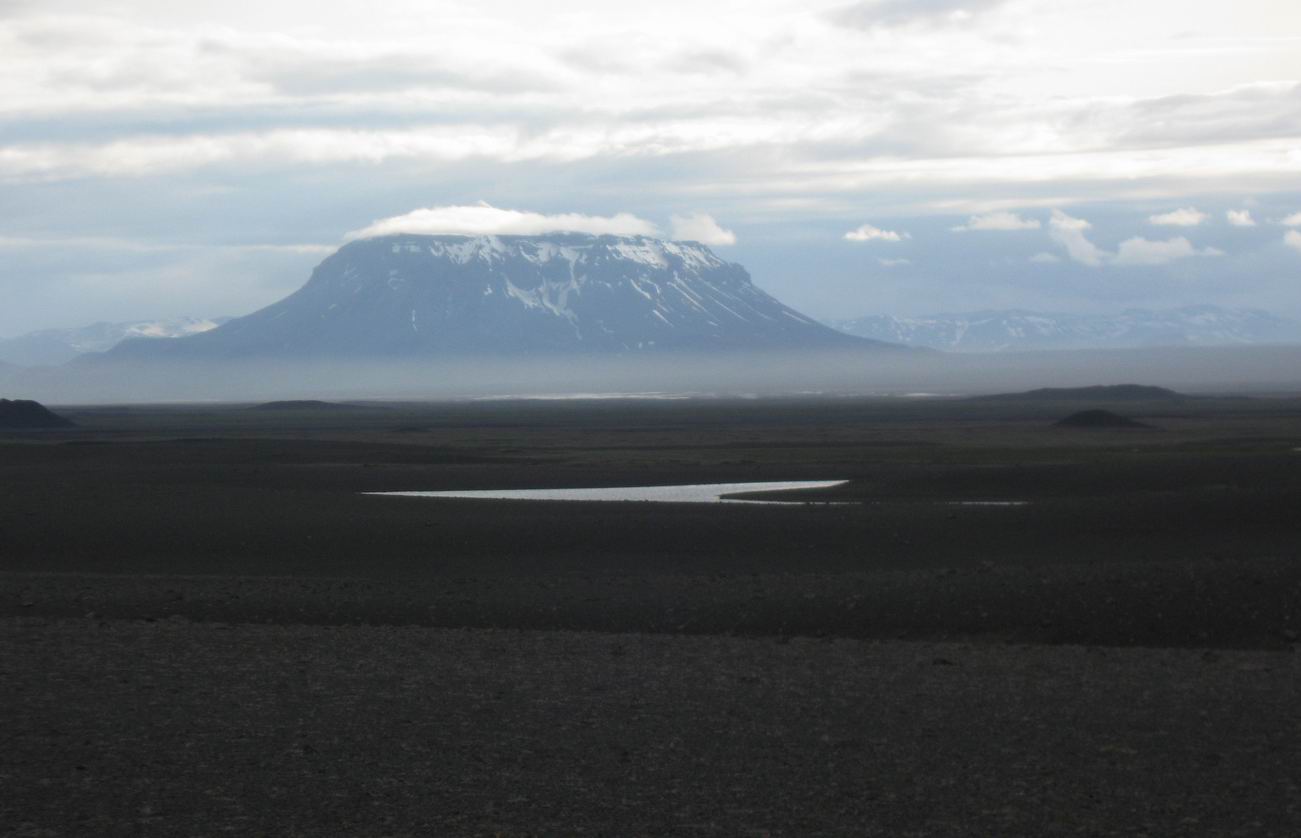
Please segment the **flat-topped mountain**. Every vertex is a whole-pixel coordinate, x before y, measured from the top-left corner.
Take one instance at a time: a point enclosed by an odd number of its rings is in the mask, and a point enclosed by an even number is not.
[[[108,354],[113,358],[387,358],[534,353],[639,353],[668,350],[783,349],[890,346],[839,333],[786,306],[756,287],[742,266],[722,260],[703,244],[631,237],[555,234],[542,236],[447,236],[399,235],[353,241],[323,261],[301,289],[273,305],[200,334],[168,341],[126,341]]]

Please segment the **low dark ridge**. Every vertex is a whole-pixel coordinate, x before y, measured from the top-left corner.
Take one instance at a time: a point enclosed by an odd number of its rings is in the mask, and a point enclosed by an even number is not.
[[[0,399],[0,429],[48,429],[73,427],[72,422],[52,412],[36,401]]]
[[[318,400],[284,400],[282,401],[272,401],[253,406],[247,409],[262,411],[307,411],[330,410],[353,410],[356,406]]]
[[[1101,409],[1093,409],[1075,413],[1054,424],[1059,427],[1086,428],[1132,428],[1149,429],[1153,426]]]
[[[1068,388],[1043,388],[1017,393],[997,394],[973,397],[978,400],[1061,401],[1120,402],[1137,401],[1173,401],[1189,398],[1175,391],[1157,386],[1133,384],[1120,385],[1103,385]]]

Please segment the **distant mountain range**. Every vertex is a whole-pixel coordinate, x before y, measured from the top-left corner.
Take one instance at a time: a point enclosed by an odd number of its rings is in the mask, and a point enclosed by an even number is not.
[[[1160,346],[1214,346],[1301,343],[1301,323],[1277,317],[1265,311],[1226,309],[1213,306],[1194,306],[1162,310],[1131,309],[1115,315],[1082,315],[1013,310],[903,317],[880,315],[828,322],[831,326],[850,334],[871,339],[948,351],[975,352],[1030,350],[1132,348]]]
[[[753,285],[744,267],[722,260],[703,244],[635,237],[559,234],[542,236],[442,236],[400,235],[354,241],[322,261],[302,288],[277,303],[204,332],[168,341],[126,340],[107,354],[110,360],[375,359],[519,355],[543,353],[634,354],[680,350],[875,348],[886,344],[845,335],[791,309]]]
[[[81,328],[42,330],[7,339],[0,339],[0,362],[22,366],[53,366],[62,364],[79,355],[108,350],[126,338],[170,338],[186,336],[214,329],[230,318],[201,319],[181,318],[177,319],[115,323],[102,322]]]

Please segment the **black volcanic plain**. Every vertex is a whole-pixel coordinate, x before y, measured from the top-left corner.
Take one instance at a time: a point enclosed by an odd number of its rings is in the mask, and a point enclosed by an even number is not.
[[[1054,427],[1063,403],[1035,398],[980,401],[835,399],[443,403],[262,411],[215,406],[63,408],[77,428],[0,437],[0,701],[7,732],[0,758],[0,822],[10,834],[669,834],[1295,834],[1301,825],[1298,631],[1301,627],[1301,403],[1295,399],[1135,400],[1091,404],[1163,427],[1160,434]],[[816,496],[837,506],[592,504],[386,498],[363,492],[802,479],[850,481]]]

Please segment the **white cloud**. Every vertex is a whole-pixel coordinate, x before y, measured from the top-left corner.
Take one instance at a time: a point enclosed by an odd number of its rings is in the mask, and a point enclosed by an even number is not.
[[[880,258],[876,261],[885,268],[903,267],[908,266],[912,264],[911,260],[904,258]]]
[[[880,229],[870,224],[864,224],[859,227],[844,234],[845,241],[864,242],[877,240],[891,242],[898,242],[905,238],[910,238],[909,234]]]
[[[1282,219],[1280,223],[1285,226],[1296,227],[1301,227],[1301,212],[1296,212]]]
[[[1139,237],[1134,237],[1122,242],[1114,258],[1114,263],[1118,265],[1141,265],[1148,266],[1165,264],[1176,260],[1199,256],[1208,257],[1225,255],[1224,251],[1211,247],[1197,249],[1185,237],[1177,237],[1162,241],[1154,241]]]
[[[1031,263],[1042,264],[1055,264],[1061,261],[1060,257],[1048,252],[1039,252],[1030,257],[1029,260]]]
[[[1192,207],[1177,209],[1167,213],[1154,215],[1149,218],[1150,223],[1160,226],[1168,226],[1191,227],[1199,225],[1208,219],[1209,215]]]
[[[1054,208],[1050,221],[1050,234],[1053,240],[1062,246],[1072,260],[1093,267],[1101,266],[1107,254],[1090,241],[1083,232],[1092,226],[1088,221],[1070,216]]]
[[[671,237],[675,240],[695,241],[707,245],[733,245],[737,241],[735,233],[720,226],[712,216],[704,213],[694,213],[687,216],[671,215]]]
[[[1181,236],[1162,241],[1155,241],[1140,237],[1133,237],[1122,242],[1115,253],[1101,249],[1086,237],[1085,231],[1092,227],[1087,220],[1072,217],[1054,209],[1050,224],[1052,238],[1065,249],[1071,260],[1094,267],[1110,264],[1125,266],[1152,266],[1165,264],[1182,258],[1224,256],[1224,251],[1211,247],[1198,249],[1187,239]],[[1035,256],[1031,261],[1048,261]]]
[[[452,235],[538,235],[560,232],[571,232],[597,234],[659,236],[656,226],[631,214],[621,213],[609,217],[577,214],[547,215],[531,212],[497,208],[485,203],[475,205],[445,206],[418,209],[406,214],[376,221],[364,228],[348,233],[346,238],[351,240],[397,234]]]
[[[971,217],[966,224],[951,228],[954,232],[977,231],[1016,231],[1040,229],[1041,223],[1036,219],[1028,219],[1011,212],[1001,211]]]
[[[1230,225],[1238,227],[1255,227],[1256,223],[1249,210],[1243,209],[1241,210],[1230,210],[1226,211],[1226,219]]]
[[[1050,223],[1051,228],[1057,230],[1082,231],[1091,229],[1092,224],[1085,219],[1073,217],[1059,210],[1054,209],[1051,216]]]
[[[1285,245],[1298,251],[1301,252],[1301,232],[1294,230],[1290,230],[1285,235],[1283,240]]]

